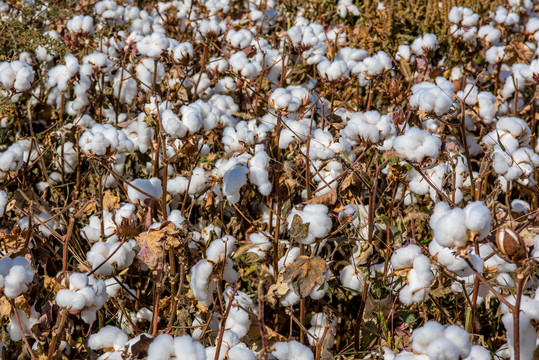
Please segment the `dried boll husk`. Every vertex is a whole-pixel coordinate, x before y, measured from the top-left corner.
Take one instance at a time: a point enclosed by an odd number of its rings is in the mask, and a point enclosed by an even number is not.
[[[497,231],[496,237],[496,244],[499,251],[502,254],[511,262],[515,263],[524,258],[526,254],[526,248],[519,236],[515,231],[510,228],[502,228]]]

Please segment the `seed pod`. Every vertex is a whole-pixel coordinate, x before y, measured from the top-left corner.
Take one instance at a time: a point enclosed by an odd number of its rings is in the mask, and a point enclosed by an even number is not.
[[[509,228],[502,228],[498,230],[496,237],[496,242],[498,250],[504,255],[506,255],[511,262],[516,262],[524,258],[526,253],[525,247],[517,233],[513,230]]]

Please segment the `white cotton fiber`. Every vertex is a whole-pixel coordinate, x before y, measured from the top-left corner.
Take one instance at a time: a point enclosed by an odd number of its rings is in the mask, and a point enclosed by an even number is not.
[[[99,330],[99,332],[90,336],[88,340],[88,346],[93,350],[99,350],[105,348],[114,348],[114,350],[119,350],[124,347],[128,340],[127,334],[126,334],[120,329],[111,325],[107,325]]]

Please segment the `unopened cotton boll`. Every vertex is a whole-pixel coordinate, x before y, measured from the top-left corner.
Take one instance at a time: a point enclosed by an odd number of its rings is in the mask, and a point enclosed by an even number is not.
[[[136,179],[131,182],[128,187],[128,196],[132,203],[135,204],[145,205],[145,201],[151,199],[160,199],[162,195],[162,186],[160,178],[152,178],[147,180],[145,179]],[[143,194],[140,190],[144,191],[145,194]]]

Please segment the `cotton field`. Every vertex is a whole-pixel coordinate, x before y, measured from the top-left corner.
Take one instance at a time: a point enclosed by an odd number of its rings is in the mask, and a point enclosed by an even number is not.
[[[539,359],[539,138],[539,2],[534,0],[484,1],[284,1],[176,0],[168,2],[120,0],[47,2],[38,0],[0,1],[0,350],[2,359],[295,360],[335,359],[436,360]]]

